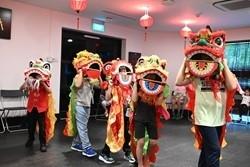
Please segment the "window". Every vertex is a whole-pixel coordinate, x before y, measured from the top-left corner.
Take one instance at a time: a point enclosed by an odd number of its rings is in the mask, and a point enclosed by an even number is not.
[[[227,57],[229,67],[231,70],[236,76],[242,88],[243,89],[248,88],[246,87],[250,88],[250,40],[246,40],[248,41],[235,41],[227,42],[226,44],[225,53],[226,59]]]

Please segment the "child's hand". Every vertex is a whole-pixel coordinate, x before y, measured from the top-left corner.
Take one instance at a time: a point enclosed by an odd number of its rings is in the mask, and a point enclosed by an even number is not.
[[[108,111],[109,110],[105,110],[105,114],[104,112],[105,117],[108,117],[109,116]]]

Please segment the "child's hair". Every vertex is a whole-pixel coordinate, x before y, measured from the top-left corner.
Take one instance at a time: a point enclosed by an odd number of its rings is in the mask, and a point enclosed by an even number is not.
[[[245,90],[245,94],[247,90],[248,93],[250,93],[250,89],[247,87]]]

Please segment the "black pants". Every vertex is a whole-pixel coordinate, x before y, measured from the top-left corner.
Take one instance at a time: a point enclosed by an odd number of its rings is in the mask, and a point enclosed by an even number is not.
[[[123,152],[124,150],[125,154],[129,154],[131,151],[129,144],[130,140],[129,127],[129,118],[125,116],[125,113],[124,116],[124,133],[125,141],[123,147]],[[102,154],[109,155],[110,155],[111,152],[109,147],[105,142],[105,145],[103,149],[102,150]]]
[[[242,117],[243,113],[246,114],[248,110],[248,106],[245,104],[240,104],[239,109],[239,116]]]
[[[220,159],[219,161],[221,151],[220,142],[220,137],[222,129],[222,126],[216,127],[198,126],[200,132],[202,136],[203,142],[198,164],[198,167],[219,167],[220,165]]]
[[[40,143],[41,145],[46,144],[46,140],[45,127],[45,113],[47,112],[43,112],[39,113],[37,109],[38,108],[33,108],[31,112],[28,112],[27,117],[28,115],[28,130],[29,136],[28,140],[33,141],[34,141],[35,137],[34,136],[36,128],[36,124],[38,121],[39,129],[39,137]]]

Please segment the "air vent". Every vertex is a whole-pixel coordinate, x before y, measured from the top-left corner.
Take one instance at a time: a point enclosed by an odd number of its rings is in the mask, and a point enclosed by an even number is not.
[[[215,2],[214,1],[213,6],[223,11],[233,11],[240,10],[249,9],[250,7],[250,0],[223,0],[225,1],[221,1]]]
[[[105,14],[106,17],[112,18],[116,18],[118,21],[120,19],[130,21],[136,21],[137,19],[131,17],[116,13],[112,11],[104,10],[101,11]]]
[[[172,5],[176,2],[173,0],[162,0],[162,4],[167,6]]]

